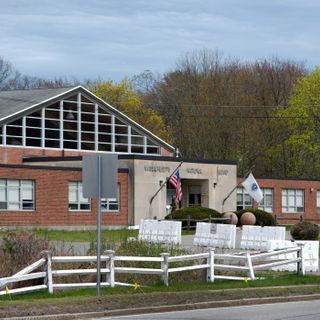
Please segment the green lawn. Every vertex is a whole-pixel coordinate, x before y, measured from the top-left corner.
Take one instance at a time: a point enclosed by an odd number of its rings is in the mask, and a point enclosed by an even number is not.
[[[135,293],[179,292],[190,291],[222,290],[233,289],[257,288],[275,286],[275,287],[284,286],[315,285],[320,285],[320,277],[313,275],[301,276],[291,273],[274,273],[270,274],[264,274],[264,279],[252,281],[235,281],[217,280],[213,283],[196,282],[186,283],[172,283],[167,287],[161,284],[145,287],[142,284],[142,287],[136,290],[132,287],[101,288],[101,296],[116,295],[131,295]],[[45,290],[37,292],[12,296],[12,300],[23,300],[46,299],[81,297],[94,297],[96,293],[95,289],[77,289],[73,290],[56,291],[52,296]],[[8,300],[8,296],[2,296],[0,299],[0,304]]]
[[[72,231],[56,230],[40,229],[34,230],[38,236],[42,237],[51,241],[79,242],[91,242],[96,240],[97,235],[97,231],[90,231],[86,230],[82,231]],[[133,230],[120,229],[122,230],[102,230],[101,234],[102,238],[109,242],[118,242],[129,237],[137,237],[139,231]]]

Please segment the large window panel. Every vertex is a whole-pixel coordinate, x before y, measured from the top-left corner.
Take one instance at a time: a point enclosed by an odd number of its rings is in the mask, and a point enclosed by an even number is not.
[[[253,207],[253,201],[249,194],[246,192],[244,188],[240,187],[238,187],[237,190],[237,210],[239,210]]]
[[[82,184],[83,183],[78,181],[76,182],[69,182],[69,211],[90,211],[91,209],[91,200],[83,197]]]
[[[273,189],[269,188],[261,188],[261,191],[263,195],[263,199],[260,202],[258,208],[267,212],[273,213]]]
[[[30,180],[18,180],[4,179],[0,179],[0,209],[3,210],[19,211],[20,210],[34,210],[35,206],[34,195],[34,181]]]
[[[116,115],[110,115],[100,104],[96,109],[96,103],[90,102],[83,96],[77,94],[47,106],[42,110],[35,111],[10,123],[6,124],[6,138],[3,142],[3,127],[0,127],[0,143],[19,146],[25,144],[27,147],[60,149],[61,148],[68,149],[110,152],[147,154],[160,155],[160,146],[140,130],[136,130],[126,123],[126,119],[121,119]]]
[[[120,187],[118,183],[118,188],[117,193],[118,191],[117,199],[116,201],[104,198],[101,199],[101,211],[104,212],[119,212],[120,210]]]
[[[303,213],[304,211],[304,190],[302,189],[283,189],[282,192],[282,212],[287,213]]]

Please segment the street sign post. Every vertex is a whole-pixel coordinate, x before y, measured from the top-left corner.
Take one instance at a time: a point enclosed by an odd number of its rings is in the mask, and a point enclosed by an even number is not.
[[[100,294],[100,286],[101,281],[100,277],[101,259],[101,198],[106,198],[107,200],[115,200],[118,196],[117,186],[118,156],[114,154],[95,154],[91,155],[83,155],[82,171],[83,197],[88,198],[97,198],[97,205],[98,207],[97,218],[97,281],[96,292],[99,297]]]

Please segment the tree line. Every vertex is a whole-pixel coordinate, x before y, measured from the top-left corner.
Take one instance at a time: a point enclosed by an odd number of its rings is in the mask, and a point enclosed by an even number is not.
[[[320,178],[320,165],[319,161],[320,137],[318,126],[320,119],[320,69],[310,71],[301,63],[275,57],[247,62],[234,58],[226,58],[218,51],[203,50],[185,55],[177,61],[175,67],[163,74],[157,74],[150,71],[145,71],[129,79],[127,78],[117,83],[109,80],[88,80],[81,83],[94,93],[136,121],[178,148],[183,157],[199,159],[236,160],[238,164],[238,174],[241,175],[254,166],[255,176],[290,178]],[[0,59],[0,90],[15,89],[50,88],[79,84],[81,81],[64,79],[44,79],[22,75],[7,61]]]

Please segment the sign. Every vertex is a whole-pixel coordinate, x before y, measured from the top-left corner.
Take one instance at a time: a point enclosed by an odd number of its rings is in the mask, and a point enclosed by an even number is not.
[[[217,232],[217,224],[211,224],[210,229],[210,233],[212,234],[216,234]]]
[[[101,191],[100,197],[110,199],[117,200],[118,194],[117,190],[118,180],[117,174],[118,168],[118,156],[114,154],[95,154],[91,155],[83,155],[83,170],[82,174],[83,192],[83,197],[87,198],[91,198],[98,197],[99,193],[98,186],[100,181]],[[100,180],[99,179],[99,164],[101,168],[100,176]]]

